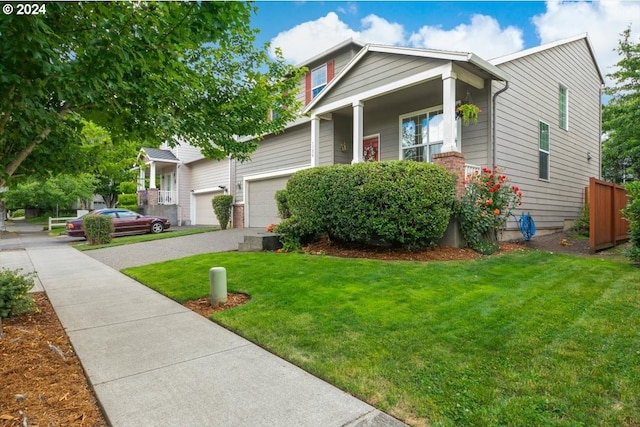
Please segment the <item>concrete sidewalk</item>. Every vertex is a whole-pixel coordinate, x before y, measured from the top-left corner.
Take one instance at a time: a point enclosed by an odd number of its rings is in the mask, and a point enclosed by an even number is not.
[[[72,343],[111,425],[115,427],[128,426],[400,426],[404,424],[283,360],[94,259],[64,244],[37,246],[26,245],[24,262],[31,263]],[[8,251],[2,250],[0,254],[3,265]]]

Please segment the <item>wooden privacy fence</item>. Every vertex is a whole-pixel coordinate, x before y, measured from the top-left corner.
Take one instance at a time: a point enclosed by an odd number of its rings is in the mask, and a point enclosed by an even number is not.
[[[587,196],[587,202],[589,206],[590,226],[590,248],[592,253],[601,250],[615,246],[617,244],[628,240],[629,224],[627,220],[623,218],[620,211],[626,207],[628,201],[628,197],[624,188],[619,185],[599,180],[594,177],[590,178]]]

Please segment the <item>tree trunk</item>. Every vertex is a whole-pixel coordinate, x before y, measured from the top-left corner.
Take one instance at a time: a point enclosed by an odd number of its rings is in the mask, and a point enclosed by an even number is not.
[[[47,138],[52,129],[47,127],[40,132],[11,162],[10,161],[6,167],[5,172],[7,177],[11,177],[22,163],[33,151],[37,145]],[[65,104],[58,110],[59,119],[63,118],[70,108],[69,104]],[[0,177],[0,186],[5,185],[6,180]]]

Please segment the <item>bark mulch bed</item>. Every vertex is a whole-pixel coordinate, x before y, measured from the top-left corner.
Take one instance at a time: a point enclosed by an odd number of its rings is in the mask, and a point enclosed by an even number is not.
[[[40,312],[3,320],[0,344],[0,427],[69,426],[83,426],[102,427],[107,425],[91,389],[88,384],[79,361],[57,317],[44,293],[35,293],[35,299]],[[416,251],[362,248],[347,248],[322,241],[305,247],[305,252],[314,255],[323,255],[390,260],[421,261],[442,261],[475,259],[483,256],[470,250],[445,247]],[[501,244],[498,254],[529,249],[535,249],[589,256],[588,241],[565,232],[546,236],[536,237],[530,242],[519,241]],[[186,307],[208,318],[214,312],[231,308],[246,303],[249,299],[249,295],[229,293],[227,303],[211,307],[208,297],[185,303]]]
[[[92,391],[87,384],[81,365],[54,311],[44,293],[34,293],[34,298],[38,308],[38,313],[31,313],[3,320],[0,342],[0,427],[52,426],[107,426]]]

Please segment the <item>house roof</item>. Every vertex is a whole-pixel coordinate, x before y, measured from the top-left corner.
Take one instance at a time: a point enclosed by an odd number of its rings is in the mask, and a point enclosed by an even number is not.
[[[144,147],[140,149],[142,154],[143,152],[150,161],[166,162],[175,163],[179,163],[179,159],[169,150],[160,149]]]
[[[298,67],[302,67],[320,60],[330,54],[350,45],[353,45],[359,49],[363,48],[365,45],[364,43],[357,41],[352,38],[350,38],[318,54],[311,58],[307,59],[300,63],[295,66]]]
[[[302,113],[306,113],[313,109],[328,92],[344,78],[345,75],[363,59],[368,52],[375,52],[402,55],[466,63],[470,64],[487,73],[497,80],[508,81],[508,76],[505,72],[489,62],[472,53],[464,52],[438,50],[414,48],[367,44],[352,59],[346,66],[305,108]]]
[[[581,40],[585,41],[602,84],[604,84],[604,78],[597,61],[594,50],[587,33],[583,33],[572,37],[555,41],[506,55],[489,60],[490,63],[494,65],[498,65],[515,60],[547,50],[566,44]]]

